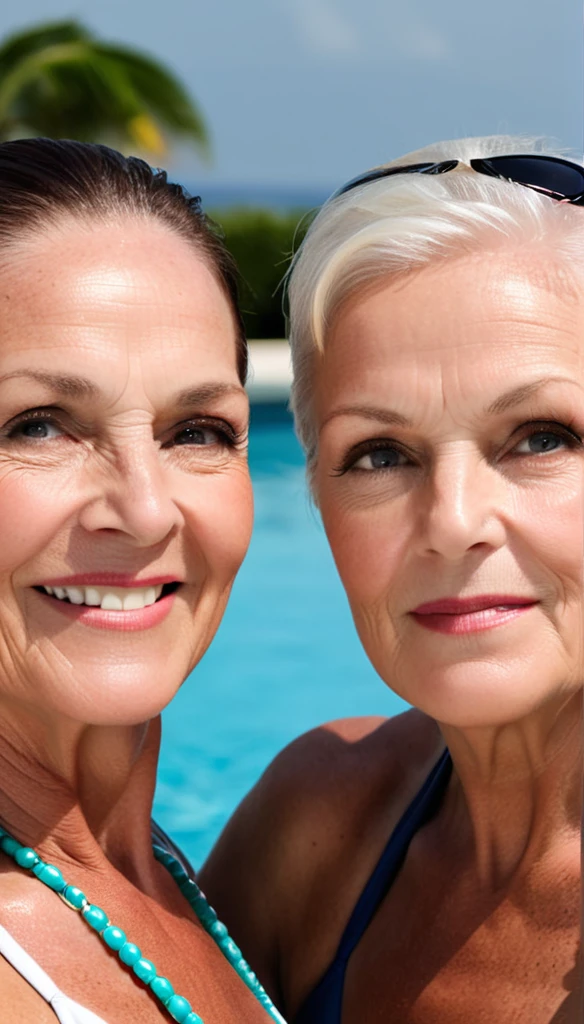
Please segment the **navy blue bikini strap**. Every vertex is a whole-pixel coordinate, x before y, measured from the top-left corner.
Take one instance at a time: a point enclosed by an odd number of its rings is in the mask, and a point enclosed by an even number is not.
[[[448,750],[445,750],[413,800],[409,805],[393,831],[383,852],[353,911],[339,945],[336,959],[347,961],[366,930],[382,900],[389,889],[404,861],[410,843],[416,833],[432,815],[437,808],[448,783],[452,768],[452,763]]]
[[[420,789],[405,811],[391,834],[386,846],[353,911],[344,932],[334,959],[316,987],[309,995],[295,1019],[295,1024],[341,1024],[344,978],[349,958],[368,927],[375,913],[398,873],[405,859],[409,845],[415,834],[433,815],[438,807],[451,775],[452,763],[448,750],[445,750]]]
[[[418,830],[433,816],[439,805],[452,771],[452,763],[448,750],[445,750],[395,827],[378,862],[355,907],[344,932],[334,959],[316,987],[309,995],[295,1019],[295,1024],[341,1024],[344,978],[349,958],[363,935],[404,862],[410,842]]]

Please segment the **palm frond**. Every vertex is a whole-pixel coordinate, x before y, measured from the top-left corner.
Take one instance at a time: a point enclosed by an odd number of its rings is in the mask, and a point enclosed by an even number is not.
[[[191,136],[205,148],[209,145],[208,132],[203,118],[195,102],[177,77],[152,57],[118,46],[100,46],[100,51],[120,62],[124,67],[135,88],[151,111],[177,133]]]
[[[0,138],[14,137],[19,134],[38,134],[61,138],[66,137],[89,141],[113,141],[121,148],[133,147],[160,157],[166,147],[165,135],[186,138],[197,146],[202,155],[209,153],[208,133],[201,113],[183,85],[165,66],[153,58],[126,47],[100,43],[77,21],[66,21],[39,26],[11,37],[0,46]]]

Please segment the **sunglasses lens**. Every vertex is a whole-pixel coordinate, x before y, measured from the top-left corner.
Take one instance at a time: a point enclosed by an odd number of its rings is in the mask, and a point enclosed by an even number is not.
[[[584,169],[558,159],[542,158],[523,156],[490,157],[486,162],[496,173],[517,183],[537,188],[569,198],[579,196],[584,190]]]

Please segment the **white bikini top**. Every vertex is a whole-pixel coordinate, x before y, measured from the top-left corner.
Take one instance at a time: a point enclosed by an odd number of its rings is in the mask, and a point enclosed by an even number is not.
[[[108,1024],[103,1019],[65,995],[38,964],[16,941],[4,927],[0,925],[0,953],[12,966],[40,995],[51,1007],[55,1013],[57,1020],[63,1024]]]

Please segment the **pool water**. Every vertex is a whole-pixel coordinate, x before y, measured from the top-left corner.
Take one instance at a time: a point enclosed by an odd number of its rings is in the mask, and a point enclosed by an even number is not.
[[[363,655],[317,512],[311,506],[305,485],[303,457],[284,409],[254,416],[250,444],[250,465],[256,497],[255,529],[249,553],[235,584],[225,618],[210,649],[163,715],[163,740],[154,816],[199,866],[231,812],[280,749],[301,733],[329,719],[362,714],[394,715],[407,706],[386,688]]]

